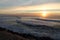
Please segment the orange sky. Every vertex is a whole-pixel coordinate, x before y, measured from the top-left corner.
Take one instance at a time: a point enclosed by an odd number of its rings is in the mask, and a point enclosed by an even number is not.
[[[14,13],[40,13],[45,11],[34,11],[36,10],[49,10],[56,9],[60,9],[60,3],[49,3],[47,4],[38,5],[32,6],[27,6],[15,7],[11,7],[4,9],[0,9],[0,13],[11,13],[9,14]],[[56,11],[48,11],[46,12],[51,12],[56,13]],[[60,13],[60,11],[57,12]],[[29,9],[30,11],[28,11]],[[33,11],[31,11],[32,9]]]
[[[36,16],[47,17],[51,17],[49,16],[55,17],[55,15],[57,19],[58,18],[60,17],[60,3],[49,3],[47,4],[38,5],[32,6],[26,6],[22,7],[24,6],[16,7],[11,7],[3,9],[0,9],[0,14],[20,14],[30,16],[28,15],[33,16],[35,15]],[[48,11],[49,9],[50,11]],[[31,12],[31,10],[32,10],[32,11]],[[51,11],[51,10],[52,10],[53,11]],[[54,12],[54,10],[55,10],[55,11]],[[58,10],[58,11],[57,12],[57,10]],[[53,13],[53,14],[52,15],[52,13]],[[57,18],[57,16],[58,16],[58,17]]]

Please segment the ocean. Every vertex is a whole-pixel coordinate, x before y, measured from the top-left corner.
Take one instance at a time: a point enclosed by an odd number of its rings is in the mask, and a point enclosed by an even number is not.
[[[52,21],[52,19],[48,19],[47,21],[47,19],[43,19],[32,17],[24,17],[10,16],[0,16],[0,27],[4,28],[8,30],[10,30],[14,32],[21,33],[29,34],[33,35],[37,37],[46,36],[48,36],[56,40],[60,40],[60,21],[59,23],[57,19],[57,21],[55,20]],[[38,19],[39,19],[39,20],[38,21]]]

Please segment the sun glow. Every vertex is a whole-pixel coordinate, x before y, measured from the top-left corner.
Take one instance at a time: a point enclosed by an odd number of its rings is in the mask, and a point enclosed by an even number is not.
[[[46,17],[48,12],[47,11],[43,11],[41,16],[44,17]]]

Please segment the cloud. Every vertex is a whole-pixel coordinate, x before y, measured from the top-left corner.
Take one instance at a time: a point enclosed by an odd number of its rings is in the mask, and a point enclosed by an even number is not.
[[[3,4],[9,1],[10,0],[0,0],[0,4]]]
[[[46,3],[51,3],[58,2],[56,3],[60,2],[60,0],[0,0],[0,8],[8,7],[13,6],[27,6],[38,5]]]
[[[21,7],[17,6],[19,7],[15,6],[17,7],[13,6],[15,7],[11,7],[4,9],[0,9],[0,14],[1,12],[6,13],[27,13],[34,12],[38,12],[38,13],[42,11],[40,10],[46,10],[59,9],[60,10],[60,3],[50,3],[48,4],[39,5],[31,6],[19,6]],[[52,13],[56,12],[58,11],[55,11]],[[58,12],[60,13],[60,11]]]
[[[1,0],[3,1],[0,0],[0,7],[5,7],[16,6],[21,6],[28,5],[33,2],[31,1],[33,0]]]

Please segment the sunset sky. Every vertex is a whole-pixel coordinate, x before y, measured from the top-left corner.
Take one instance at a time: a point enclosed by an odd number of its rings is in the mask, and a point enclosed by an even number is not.
[[[27,14],[32,13],[42,13],[42,16],[46,16],[47,13],[51,14],[52,13],[58,14],[60,17],[60,0],[0,0],[0,14],[17,14],[15,13],[19,14],[17,13],[22,14],[20,13],[24,14],[22,13],[29,13]]]

